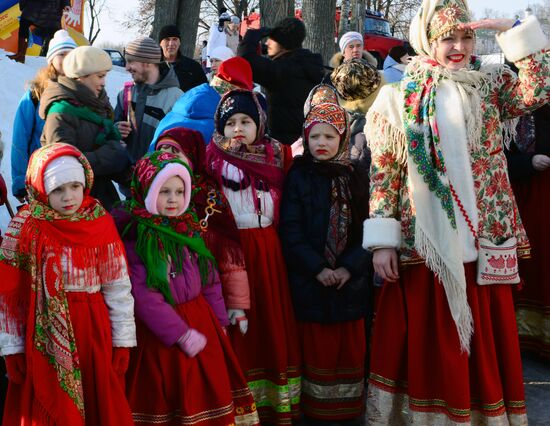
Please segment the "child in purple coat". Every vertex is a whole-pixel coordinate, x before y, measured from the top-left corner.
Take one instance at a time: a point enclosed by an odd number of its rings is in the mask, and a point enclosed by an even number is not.
[[[147,155],[137,163],[132,182],[132,198],[115,214],[126,247],[135,302],[138,348],[131,355],[130,364],[126,379],[127,393],[135,423],[139,425],[175,425],[186,424],[225,425],[237,423],[257,424],[257,414],[252,397],[234,354],[222,328],[229,324],[213,257],[200,237],[200,228],[196,215],[189,207],[191,196],[191,176],[186,165],[173,154],[156,151]]]

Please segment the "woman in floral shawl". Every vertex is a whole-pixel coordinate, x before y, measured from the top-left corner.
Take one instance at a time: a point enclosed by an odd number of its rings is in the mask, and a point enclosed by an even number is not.
[[[190,171],[187,166],[172,153],[153,151],[137,162],[132,181],[132,197],[115,216],[122,233],[127,252],[135,304],[138,344],[136,351],[131,354],[127,378],[127,396],[137,425],[179,425],[186,424],[216,426],[236,425],[255,425],[259,423],[254,402],[229,341],[221,328],[229,324],[213,257],[200,237],[200,226],[194,211],[188,208],[192,196]]]
[[[0,349],[6,360],[10,382],[3,425],[133,425],[131,414],[125,397],[122,378],[128,365],[129,348],[136,345],[133,305],[124,249],[112,219],[97,200],[89,196],[93,180],[92,170],[84,155],[72,145],[57,143],[38,149],[31,157],[26,179],[30,203],[21,209],[11,222],[0,250]],[[51,196],[66,185],[82,193],[79,201],[69,197],[61,209]]]
[[[510,285],[519,282],[517,259],[529,255],[529,246],[507,176],[503,144],[509,142],[512,122],[505,122],[546,103],[550,98],[550,56],[546,48],[548,42],[534,16],[521,21],[490,19],[472,23],[466,2],[462,0],[424,0],[411,25],[410,40],[419,55],[408,65],[402,82],[385,86],[367,115],[365,132],[372,151],[370,215],[364,226],[364,247],[373,250],[374,269],[385,281],[379,301],[374,329],[367,411],[370,424],[453,424],[457,423],[492,424],[527,424],[520,356]],[[472,55],[476,29],[498,30],[497,38],[507,58],[519,68],[519,79],[502,65],[483,65]]]

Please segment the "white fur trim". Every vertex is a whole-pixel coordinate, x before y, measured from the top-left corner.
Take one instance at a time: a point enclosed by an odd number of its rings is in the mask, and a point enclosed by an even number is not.
[[[394,248],[399,249],[401,245],[401,226],[400,222],[393,218],[372,218],[364,221],[363,248],[370,250],[374,248]]]
[[[496,35],[496,38],[504,54],[509,61],[516,62],[530,55],[540,51],[548,47],[548,39],[543,32],[539,22],[535,16],[529,16],[519,25]]]

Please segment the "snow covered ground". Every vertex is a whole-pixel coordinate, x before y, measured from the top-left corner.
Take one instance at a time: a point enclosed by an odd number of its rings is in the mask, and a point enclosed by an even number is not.
[[[42,57],[35,57],[27,56],[25,65],[8,59],[5,52],[0,48],[0,129],[4,146],[4,156],[0,168],[2,175],[6,181],[11,205],[14,210],[19,203],[11,194],[11,169],[10,164],[12,132],[14,117],[20,99],[28,87],[28,83],[33,79],[37,71],[46,64],[46,59]],[[124,82],[132,80],[130,76],[123,68],[115,66],[107,77],[106,89],[113,107],[115,106],[117,93],[123,86]],[[9,215],[7,210],[4,206],[0,206],[0,229],[4,232],[9,221]]]

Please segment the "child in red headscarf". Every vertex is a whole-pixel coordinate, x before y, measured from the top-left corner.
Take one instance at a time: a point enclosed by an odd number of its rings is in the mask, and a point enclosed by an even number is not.
[[[247,313],[248,329],[246,335],[229,329],[229,335],[256,401],[262,421],[278,424],[289,424],[299,413],[300,381],[300,355],[297,331],[291,304],[285,265],[277,232],[278,212],[284,177],[285,156],[282,145],[265,134],[265,102],[261,95],[242,90],[234,90],[224,95],[215,113],[216,131],[207,149],[207,163],[210,170],[217,179],[228,201],[240,233],[250,287],[250,308]]]
[[[30,204],[22,208],[11,222],[0,250],[0,349],[6,360],[9,379],[9,386],[3,425],[131,425],[133,421],[124,393],[122,377],[128,365],[129,348],[136,345],[133,299],[131,295],[124,248],[111,217],[97,201],[89,195],[94,175],[85,156],[76,148],[67,144],[58,143],[46,146],[34,152],[30,160],[26,178]]]

